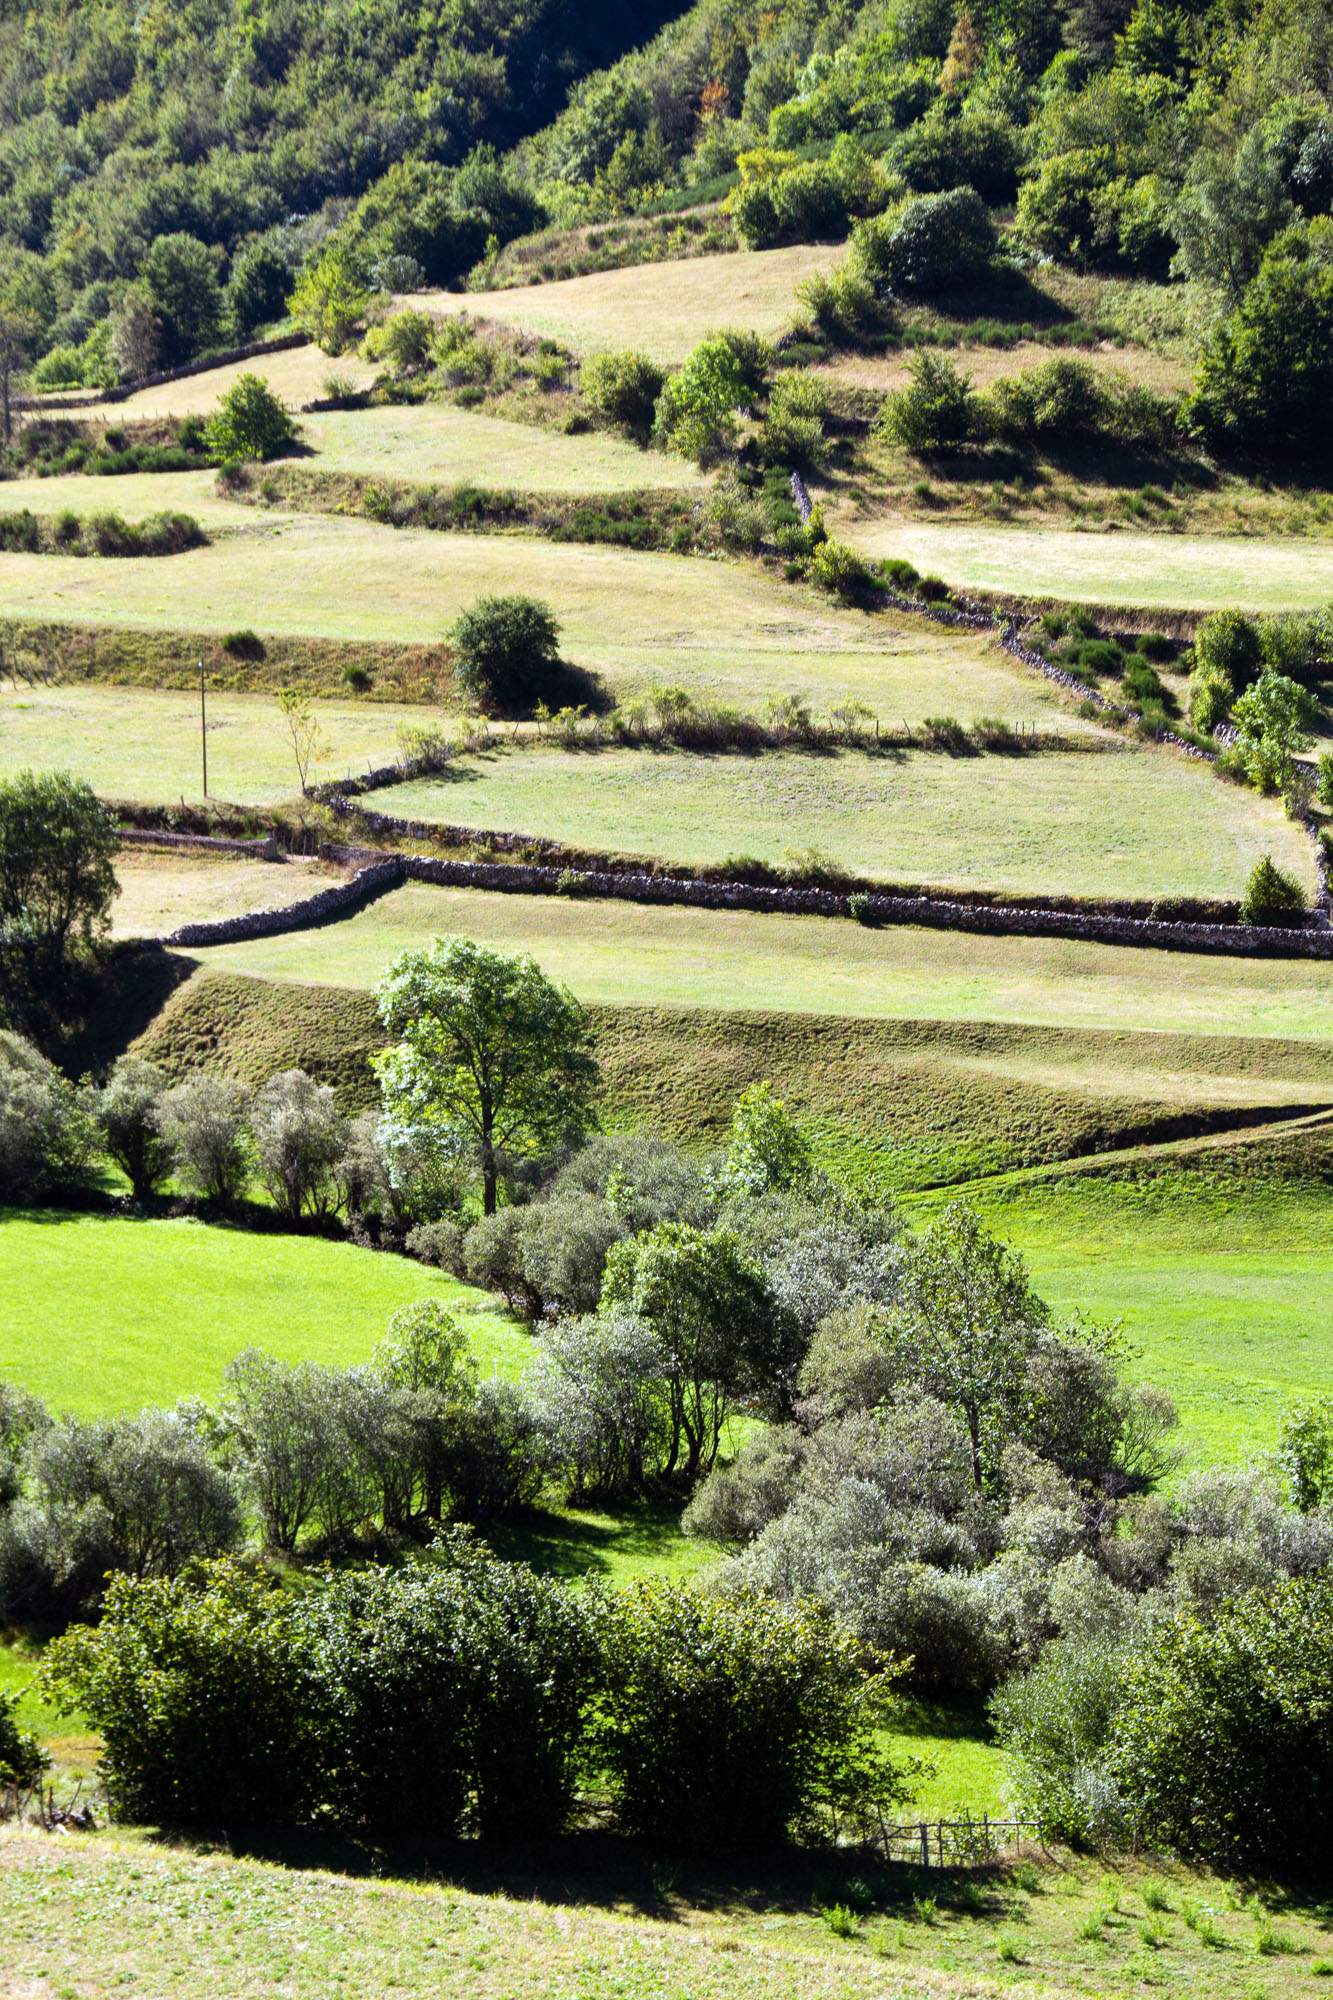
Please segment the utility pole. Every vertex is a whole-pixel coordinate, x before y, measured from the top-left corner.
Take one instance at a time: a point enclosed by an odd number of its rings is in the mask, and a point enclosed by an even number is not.
[[[205,676],[204,662],[201,658],[198,662],[199,676],[200,713],[203,796],[206,800],[208,796],[208,766],[207,762]]]

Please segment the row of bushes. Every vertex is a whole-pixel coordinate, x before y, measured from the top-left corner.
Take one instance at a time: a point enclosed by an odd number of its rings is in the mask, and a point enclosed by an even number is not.
[[[974,392],[970,379],[945,355],[922,349],[913,359],[909,386],[886,397],[879,427],[882,435],[921,456],[992,442],[1046,448],[1113,441],[1159,453],[1183,443],[1180,402],[1129,381],[1106,378],[1085,361],[1063,355],[999,380],[983,393]]]
[[[860,1652],[818,1615],[748,1602],[725,1603],[655,1582],[620,1593],[568,1586],[494,1559],[457,1534],[420,1562],[335,1576],[297,1597],[229,1563],[212,1563],[174,1581],[115,1581],[98,1628],[73,1632],[49,1647],[39,1675],[47,1696],[86,1715],[104,1739],[101,1776],[116,1814],[144,1822],[287,1825],[333,1822],[388,1835],[541,1839],[562,1831],[592,1789],[627,1832],[687,1851],[745,1850],[866,1827],[902,1790],[877,1733],[889,1713],[887,1676],[865,1672]]]
[[[172,555],[207,544],[209,537],[194,517],[175,511],[162,511],[146,517],[141,523],[128,523],[115,511],[81,517],[71,510],[64,510],[52,518],[39,517],[26,507],[13,513],[0,513],[0,551],[120,557]]]

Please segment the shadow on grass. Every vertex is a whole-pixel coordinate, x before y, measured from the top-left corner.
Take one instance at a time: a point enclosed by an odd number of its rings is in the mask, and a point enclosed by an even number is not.
[[[681,1498],[640,1502],[611,1514],[574,1511],[565,1514],[536,1509],[519,1521],[489,1524],[484,1532],[487,1543],[503,1559],[526,1563],[539,1572],[560,1577],[607,1576],[616,1570],[658,1568],[664,1554],[673,1554],[679,1549]]]
[[[1000,1922],[1012,1913],[1011,1869],[1003,1864],[972,1870],[930,1868],[885,1862],[870,1849],[790,1848],[712,1860],[684,1857],[592,1826],[547,1842],[511,1845],[464,1839],[383,1841],[348,1833],[242,1828],[150,1831],[150,1838],[164,1845],[258,1861],[282,1868],[435,1884],[477,1895],[597,1909],[669,1922],[686,1920],[693,1914],[740,1917],[766,1915],[815,1918],[836,1904],[862,1915],[914,1917],[929,1925],[945,1912]]]

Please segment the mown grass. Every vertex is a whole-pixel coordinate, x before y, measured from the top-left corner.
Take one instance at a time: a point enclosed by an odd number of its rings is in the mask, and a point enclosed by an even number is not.
[[[197,689],[162,692],[93,684],[0,688],[0,774],[9,775],[23,768],[62,769],[86,779],[101,795],[155,802],[202,798],[199,698]],[[274,805],[299,793],[298,775],[288,732],[272,696],[213,691],[207,697],[209,789],[211,796],[250,806]],[[409,704],[355,703],[349,701],[319,704],[322,746],[312,772],[312,783],[392,761],[397,752],[397,732],[405,726],[437,720],[437,711]]]
[[[627,347],[641,348],[663,362],[678,362],[706,333],[725,327],[745,328],[772,339],[797,316],[796,286],[803,278],[831,267],[843,253],[832,245],[797,245],[782,249],[695,258],[671,264],[629,267],[535,285],[478,294],[425,293],[409,301],[441,316],[464,312],[555,337],[584,352]]]
[[[1256,536],[1249,538],[1189,534],[1169,535],[1030,527],[997,527],[900,517],[848,519],[839,531],[871,557],[900,556],[958,586],[1113,605],[1209,609],[1230,605],[1268,611],[1320,605],[1333,597],[1333,546]]]
[[[120,893],[112,907],[112,936],[119,938],[164,936],[186,922],[210,920],[291,903],[329,888],[343,872],[292,856],[278,863],[187,851],[122,849],[114,862]]]
[[[850,2000],[1058,1993],[1098,1996],[1166,1985],[1185,2000],[1280,2000],[1308,1990],[1330,1951],[1329,1914],[1313,1897],[1256,1892],[1170,1864],[1135,1861],[1113,1866],[1062,1856],[970,1873],[898,1866],[883,1870],[856,1853],[788,1854],[726,1866],[684,1865],[600,1836],[574,1838],[545,1849],[499,1850],[463,1843],[375,1851],[353,1840],[236,1836],[208,1845],[170,1845],[130,1832],[53,1840],[25,1829],[0,1831],[0,1914],[12,1991],[26,1997],[122,1990],[153,1996],[212,1989],[237,2000],[278,1989],[290,1995],[429,1993],[488,2000],[531,1994],[552,2000]]]
[[[393,955],[439,933],[460,931],[506,950],[528,950],[585,1000],[602,1004],[775,1011],[817,1015],[1040,1023],[1081,1028],[1153,1029],[1242,1036],[1327,1037],[1333,1027],[1333,997],[1325,966],[1316,960],[1250,959],[1115,947],[1062,939],[1001,937],[897,927],[867,929],[845,920],[431,888],[413,883],[343,921],[301,934],[216,947],[198,955],[213,968],[300,983],[365,988],[374,984]]]
[[[908,614],[867,615],[740,565],[514,536],[491,537],[386,527],[361,519],[238,511],[246,525],[209,546],[172,559],[169,584],[157,565],[18,554],[1,557],[7,615],[14,620],[225,634],[250,628],[264,637],[274,660],[287,640],[361,641],[400,647],[440,644],[452,620],[483,594],[521,592],[547,600],[560,622],[565,657],[601,674],[619,697],[665,682],[753,707],[772,694],[803,693],[822,708],[849,694],[896,718],[902,695],[1014,717],[1058,713],[1049,693],[981,637],[944,631]]]
[[[443,402],[409,406],[383,406],[357,411],[312,413],[302,418],[302,443],[315,457],[302,462],[327,470],[379,474],[396,479],[514,488],[521,491],[598,493],[636,489],[703,489],[709,482],[689,461],[639,449],[615,435],[594,431],[573,435],[468,411]]]
[[[142,389],[116,403],[92,404],[76,413],[82,418],[118,425],[142,419],[212,413],[222,395],[242,373],[255,373],[293,410],[323,394],[323,383],[332,375],[341,376],[356,390],[370,386],[379,369],[351,352],[333,359],[312,344],[302,347],[260,356],[244,362],[226,364],[177,381]]]
[[[623,750],[569,751],[505,750],[452,767],[444,777],[398,786],[374,803],[408,817],[487,828],[521,830],[591,847],[644,852],[665,860],[703,865],[744,853],[774,864],[793,851],[817,846],[843,868],[886,879],[1087,895],[1240,895],[1255,863],[1267,851],[1314,886],[1309,842],[1278,806],[1218,781],[1202,767],[1144,750],[1034,754],[1025,757],[776,753],[747,757]]]
[[[186,1219],[147,1220],[56,1210],[0,1210],[0,1379],[14,1381],[42,1396],[53,1408],[85,1415],[171,1404],[185,1395],[216,1399],[226,1364],[247,1347],[257,1346],[290,1362],[308,1358],[342,1366],[366,1361],[395,1309],[419,1299],[435,1299],[463,1314],[482,1372],[519,1373],[529,1353],[527,1337],[498,1311],[492,1299],[411,1260],[322,1239],[219,1228]]]

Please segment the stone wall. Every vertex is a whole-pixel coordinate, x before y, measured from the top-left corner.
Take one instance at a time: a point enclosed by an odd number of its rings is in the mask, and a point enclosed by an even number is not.
[[[351,912],[378,894],[399,885],[404,878],[404,863],[398,856],[362,867],[347,881],[296,902],[218,920],[188,924],[159,940],[169,948],[197,947],[232,942],[296,931]]]

